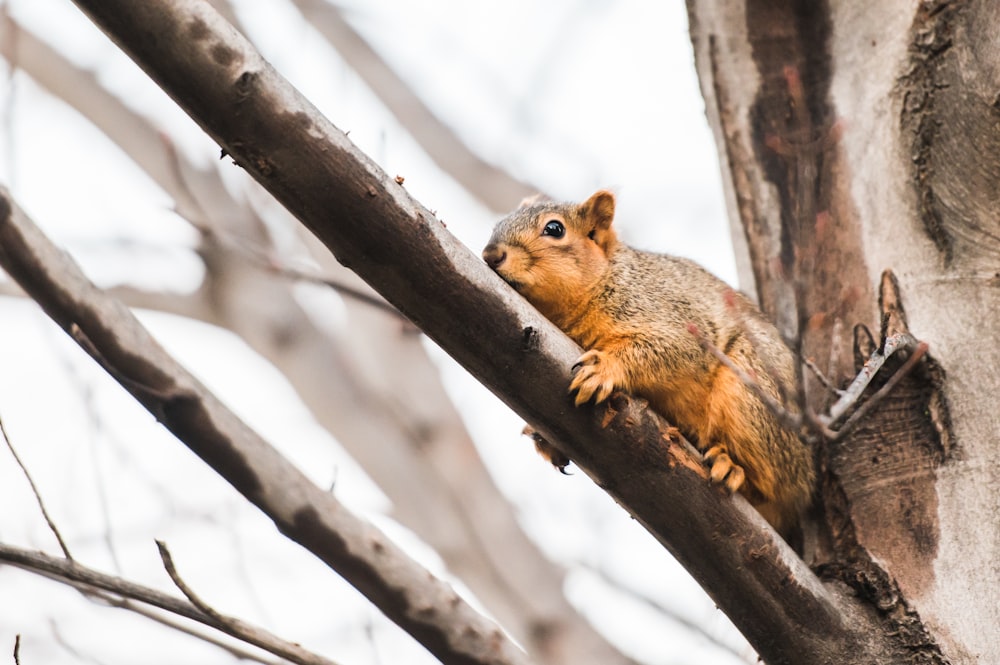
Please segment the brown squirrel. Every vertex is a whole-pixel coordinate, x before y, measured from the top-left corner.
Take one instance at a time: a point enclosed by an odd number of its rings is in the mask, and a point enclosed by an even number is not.
[[[732,369],[725,366],[702,342],[715,346],[775,401],[794,393],[794,358],[777,331],[748,299],[696,264],[683,258],[636,250],[619,242],[612,226],[616,199],[610,191],[598,191],[581,205],[530,201],[498,223],[482,255],[489,266],[548,318],[585,349],[569,388],[578,406],[591,400],[600,404],[617,388],[645,399],[704,453],[712,479],[732,492],[740,491],[778,531],[787,536],[811,500],[814,475],[811,451],[806,446]],[[569,461],[549,458],[559,467]]]

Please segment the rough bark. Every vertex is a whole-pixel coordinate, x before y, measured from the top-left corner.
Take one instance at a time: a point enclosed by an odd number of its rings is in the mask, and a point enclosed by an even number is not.
[[[664,439],[664,425],[644,407],[620,395],[606,409],[573,409],[565,390],[578,349],[495,276],[395,182],[358,151],[286,83],[235,32],[204,4],[193,2],[151,2],[137,8],[126,2],[76,2],[245,168],[306,225],[347,265],[355,270],[571,458],[651,532],[692,572],[769,663],[897,663],[904,647],[882,631],[840,585],[823,586],[741,497],[727,499],[707,483],[704,468],[687,447]]]
[[[999,662],[1000,646],[995,637],[1000,615],[994,592],[1000,582],[999,542],[981,537],[984,528],[994,532],[1000,491],[988,472],[999,432],[996,417],[984,396],[996,393],[1000,342],[991,314],[1000,306],[1000,274],[996,270],[1000,231],[997,215],[1000,167],[995,129],[1000,67],[994,40],[1000,25],[1000,8],[990,2],[743,1],[688,1],[692,37],[709,118],[716,134],[735,227],[743,238],[743,278],[751,277],[763,306],[792,334],[802,333],[803,349],[839,380],[850,372],[849,330],[857,323],[878,330],[880,317],[907,306],[903,321],[916,337],[929,342],[934,357],[881,406],[855,435],[823,450],[824,480],[820,528],[825,537],[815,555],[824,572],[840,578],[876,609],[878,617],[910,643],[912,662]]]
[[[547,663],[631,663],[570,606],[563,593],[564,569],[547,560],[519,526],[513,508],[495,486],[420,340],[399,316],[389,316],[353,299],[344,301],[350,324],[335,332],[318,326],[295,298],[291,281],[266,271],[259,263],[274,251],[264,224],[251,204],[233,197],[214,168],[199,167],[171,148],[168,140],[145,119],[102,88],[92,73],[80,70],[32,34],[11,21],[7,30],[16,34],[5,57],[93,122],[175,200],[176,211],[205,232],[199,252],[207,270],[199,291],[186,296],[114,290],[127,305],[156,309],[194,318],[231,330],[281,371],[320,424],[336,437],[393,502],[393,516],[418,534],[439,553],[449,568],[528,651]],[[334,261],[327,250],[313,240],[308,249],[328,277],[377,296],[366,284]],[[420,400],[398,398],[420,393]]]

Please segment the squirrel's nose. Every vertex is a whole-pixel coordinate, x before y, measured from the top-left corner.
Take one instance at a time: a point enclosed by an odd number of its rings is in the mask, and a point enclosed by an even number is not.
[[[491,244],[486,247],[483,252],[483,257],[486,263],[494,270],[498,268],[507,258],[507,252],[499,246],[494,244]]]

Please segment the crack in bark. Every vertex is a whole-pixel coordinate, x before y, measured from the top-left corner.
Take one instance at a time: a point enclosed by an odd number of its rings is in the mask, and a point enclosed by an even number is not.
[[[911,32],[913,36],[910,46],[910,70],[900,81],[904,89],[901,122],[904,133],[912,134],[913,140],[910,147],[913,177],[917,190],[919,202],[918,213],[925,231],[942,255],[947,266],[953,259],[954,240],[943,226],[941,211],[934,187],[933,149],[940,122],[935,112],[935,98],[942,86],[943,59],[952,46],[953,25],[961,3],[953,3],[947,0],[923,3],[917,13]]]

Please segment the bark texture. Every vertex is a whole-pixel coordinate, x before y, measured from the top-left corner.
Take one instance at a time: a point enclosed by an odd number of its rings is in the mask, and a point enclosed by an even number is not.
[[[883,316],[930,344],[932,355],[851,437],[821,451],[825,468],[819,544],[813,556],[824,572],[852,586],[910,646],[911,662],[1000,662],[995,628],[1000,622],[994,591],[1000,583],[999,540],[981,534],[995,532],[1000,489],[989,470],[1000,427],[984,397],[1000,388],[995,369],[1000,358],[998,330],[990,318],[1000,304],[1000,273],[996,273],[1000,220],[995,213],[1000,189],[996,127],[1000,58],[994,39],[1000,26],[1000,9],[993,2],[864,2],[853,0],[761,2],[688,0],[692,37],[709,118],[717,137],[735,228],[740,229],[744,284],[753,284],[765,309],[783,323],[781,330],[800,333],[804,352],[839,382],[849,371],[851,328],[862,323],[877,332]],[[810,402],[819,406],[824,396],[812,390]]]

